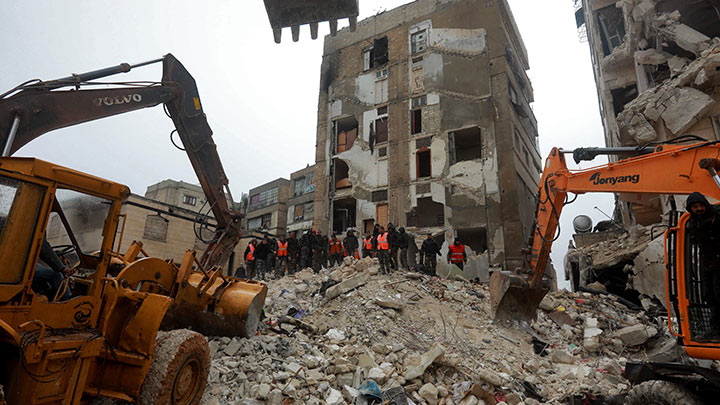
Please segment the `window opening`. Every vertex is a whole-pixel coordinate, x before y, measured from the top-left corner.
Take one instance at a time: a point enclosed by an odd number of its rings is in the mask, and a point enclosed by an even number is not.
[[[422,111],[421,109],[411,110],[411,134],[417,134],[422,132]]]
[[[423,29],[411,35],[411,53],[414,54],[424,52],[427,48],[427,31]]]
[[[482,146],[481,131],[479,127],[474,127],[456,131],[453,132],[454,154],[454,162],[466,161],[482,158]]]
[[[431,177],[431,152],[429,148],[423,148],[418,150],[416,154],[416,172],[417,178]]]
[[[189,205],[195,206],[197,202],[197,197],[193,196],[185,195],[183,195],[183,203]]]
[[[624,20],[622,10],[612,5],[602,9],[597,12],[599,24],[601,29],[601,40],[603,49],[605,56],[610,55],[612,51],[623,43],[625,32]]]
[[[375,120],[375,129],[376,143],[382,143],[388,141],[388,117],[383,117]]]
[[[349,180],[349,168],[346,162],[341,159],[334,159],[334,172],[335,188],[339,189],[351,187],[351,184]]]
[[[336,153],[341,153],[351,148],[358,134],[358,121],[353,117],[347,117],[335,121],[334,124],[336,136]]]

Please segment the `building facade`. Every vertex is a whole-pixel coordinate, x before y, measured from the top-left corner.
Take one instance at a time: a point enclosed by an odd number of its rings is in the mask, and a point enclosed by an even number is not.
[[[488,251],[490,262],[511,269],[522,266],[521,250],[530,236],[540,169],[536,122],[530,104],[533,100],[533,90],[525,71],[529,68],[527,53],[506,0],[419,0],[359,22],[355,33],[345,29],[325,38],[318,107],[314,226],[324,232],[341,232],[350,227],[363,231],[371,230],[375,223],[403,226],[415,234],[432,233],[447,242],[459,237],[476,252]]]
[[[249,192],[249,200],[246,213],[247,229],[251,231],[254,230],[262,230],[271,234],[280,235],[285,234],[287,229],[288,207],[288,201],[290,194],[290,181],[283,178],[279,178],[273,181],[252,189]]]
[[[291,174],[291,193],[288,201],[287,222],[287,232],[296,231],[299,238],[303,231],[312,229],[314,214],[314,195],[315,187],[314,183],[315,171],[315,165],[312,165]]]
[[[708,140],[720,140],[720,111],[718,85],[720,81],[720,2],[708,0],[679,1],[675,0],[630,0],[619,2],[608,0],[576,0],[576,18],[579,28],[586,35],[590,48],[607,146],[639,146],[660,141],[667,141],[689,133]],[[618,212],[625,223],[653,224],[661,221],[661,215],[668,210],[670,200],[666,197],[619,194]]]
[[[163,202],[173,206],[182,207],[189,210],[197,212],[204,206],[207,201],[201,186],[181,181],[167,179],[158,183],[148,186],[145,193],[145,197],[157,201]],[[205,207],[204,211],[207,211],[209,207]]]

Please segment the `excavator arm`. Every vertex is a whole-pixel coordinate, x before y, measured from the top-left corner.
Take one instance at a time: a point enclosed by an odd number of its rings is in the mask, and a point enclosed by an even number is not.
[[[547,291],[547,287],[543,285],[543,277],[558,227],[559,219],[569,193],[580,194],[596,192],[643,194],[669,194],[686,195],[697,191],[720,201],[720,177],[717,172],[720,168],[720,147],[718,141],[697,143],[692,145],[662,145],[650,150],[608,148],[606,154],[620,154],[624,152],[639,152],[643,154],[583,170],[569,171],[564,154],[576,152],[554,148],[547,159],[539,185],[537,210],[528,252],[526,279],[519,278],[515,275],[496,273],[491,280],[491,292],[497,320],[533,319],[540,301]],[[595,149],[592,157],[603,153],[602,149]]]
[[[5,157],[10,155],[29,142],[53,130],[162,104],[166,107],[204,192],[218,225],[214,235],[200,259],[202,265],[208,268],[225,262],[240,239],[240,222],[242,215],[231,207],[232,197],[228,188],[228,181],[212,138],[212,131],[204,114],[194,79],[184,67],[171,53],[162,58],[134,65],[125,64],[55,80],[27,82],[0,96],[0,143]],[[134,68],[160,62],[164,63],[162,82],[129,82],[111,83],[115,88],[90,89],[86,88],[109,83],[92,82],[97,79],[129,71]]]

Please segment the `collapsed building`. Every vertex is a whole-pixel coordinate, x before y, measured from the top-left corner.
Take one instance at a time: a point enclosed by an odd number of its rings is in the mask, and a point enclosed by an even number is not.
[[[717,102],[720,96],[716,88],[720,82],[720,2],[716,0],[577,0],[579,8],[576,14],[579,28],[585,30],[590,48],[607,146],[642,146],[688,134],[696,135],[707,140],[720,139],[720,106]],[[619,195],[618,209],[624,223],[648,225],[661,222],[661,217],[670,207],[668,198],[657,196]]]
[[[347,28],[325,38],[318,107],[314,220],[313,227],[324,232],[344,232],[348,227],[367,232],[376,224],[403,226],[415,234],[432,233],[441,242],[459,238],[475,252],[488,252],[490,263],[512,269],[522,266],[521,250],[530,235],[540,168],[536,120],[532,112],[533,90],[526,73],[529,68],[527,53],[506,0],[419,0],[359,22],[354,33]]]
[[[678,1],[674,0],[577,0],[576,19],[579,27],[586,35],[590,48],[607,146],[650,146],[690,134],[710,141],[720,139],[720,111],[718,87],[720,83],[720,2],[715,0]],[[571,249],[566,261],[566,270],[574,288],[594,287],[607,290],[637,302],[646,303],[649,298],[665,306],[665,273],[663,239],[662,223],[671,209],[683,211],[685,196],[618,194],[613,228],[603,232],[575,235],[575,250]]]

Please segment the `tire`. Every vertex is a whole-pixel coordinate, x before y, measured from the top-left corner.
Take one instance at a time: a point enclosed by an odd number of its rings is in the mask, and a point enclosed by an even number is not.
[[[625,402],[626,405],[674,405],[678,404],[691,405],[701,405],[705,404],[688,390],[678,384],[667,381],[657,380],[652,380],[644,382],[633,387],[629,392]]]
[[[191,405],[198,404],[203,394],[207,381],[210,365],[210,354],[207,341],[203,335],[187,329],[180,329],[167,332],[159,331],[150,368],[142,385],[138,403],[142,405],[162,404],[183,405]]]

